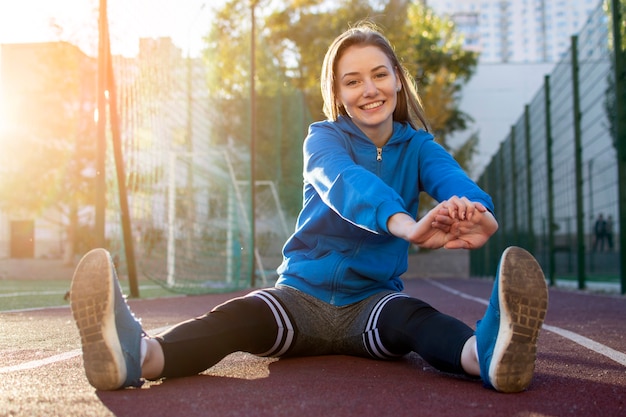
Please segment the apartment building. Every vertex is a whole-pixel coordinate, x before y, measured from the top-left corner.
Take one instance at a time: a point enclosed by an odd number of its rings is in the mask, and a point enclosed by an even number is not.
[[[587,20],[589,15],[599,4],[599,0],[438,0],[427,2],[428,6],[434,9],[438,14],[447,16],[456,23],[458,29],[464,34],[466,48],[480,52],[480,62],[484,64],[491,63],[535,63],[558,62],[564,51],[568,50],[571,35],[577,33]]]
[[[474,161],[472,176],[477,177],[498,149],[500,143],[510,131],[510,127],[523,111],[523,107],[532,99],[544,81],[544,76],[550,72],[570,46],[572,36],[579,32],[586,22],[591,12],[601,6],[601,0],[432,0],[425,3],[440,15],[449,17],[463,34],[466,48],[480,53],[479,62],[475,75],[463,89],[459,108],[475,119],[467,131],[455,135],[450,141],[451,145],[463,143],[471,133],[478,132],[479,137],[478,154]]]

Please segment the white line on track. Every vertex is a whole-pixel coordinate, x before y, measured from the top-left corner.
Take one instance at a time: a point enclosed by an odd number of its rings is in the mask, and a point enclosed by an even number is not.
[[[67,352],[66,352],[46,358],[40,360],[36,360],[23,363],[16,365],[4,367],[0,367],[0,374],[15,372],[32,369],[59,362],[67,360],[77,356],[81,354],[81,349],[77,349]]]
[[[560,336],[570,340],[590,350],[600,354],[626,367],[626,354],[620,352],[602,344],[571,331],[554,326],[544,324],[543,329],[559,335]],[[427,279],[426,281],[435,286],[443,290],[463,298],[477,302],[486,306],[489,304],[487,300],[467,294],[433,280]]]
[[[23,296],[27,296],[48,295],[62,295],[66,293],[68,291],[30,291],[28,292],[19,292],[0,294],[0,298],[11,298]]]
[[[82,354],[81,349],[76,349],[74,350],[51,356],[43,359],[26,362],[16,365],[0,367],[0,374],[16,372],[37,368],[71,359]],[[150,330],[148,333],[153,334],[157,334],[169,328],[171,326],[166,326]]]

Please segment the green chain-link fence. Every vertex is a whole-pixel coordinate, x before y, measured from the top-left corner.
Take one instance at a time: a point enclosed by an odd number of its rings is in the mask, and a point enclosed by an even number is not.
[[[624,132],[618,128],[622,116],[619,97],[624,97],[622,83],[615,81],[624,76],[620,58],[623,54],[618,28],[617,41],[613,29],[613,7],[617,8],[616,19],[621,22],[621,1],[606,2],[597,8],[579,34],[571,38],[571,46],[557,65],[515,123],[479,179],[479,183],[493,196],[500,229],[486,246],[471,254],[471,274],[475,276],[494,276],[501,251],[509,245],[523,246],[534,253],[552,284],[558,279],[574,280],[581,289],[586,287],[588,281],[621,282],[622,294],[626,289],[620,259],[624,258],[624,248],[620,241],[620,224],[624,222],[624,204],[619,203],[625,184],[618,179],[624,164],[623,152]],[[604,221],[596,224],[601,215]]]
[[[106,172],[106,245],[117,258],[120,271],[131,276],[134,262],[138,276],[148,278],[174,291],[188,294],[222,291],[267,284],[275,277],[275,270],[282,260],[281,248],[293,228],[295,214],[301,202],[301,146],[310,120],[301,93],[285,88],[272,95],[262,91],[256,92],[256,111],[258,122],[255,175],[251,175],[251,117],[250,86],[242,85],[241,97],[220,97],[209,94],[211,63],[203,54],[192,56],[168,37],[138,39],[138,52],[129,57],[120,52],[134,40],[132,31],[120,21],[119,15],[112,14],[100,29],[110,43],[110,55],[101,47],[99,52],[112,61],[112,71],[109,75],[110,103],[117,103],[117,111],[109,104],[111,132],[107,131]],[[117,142],[123,147],[124,182],[121,187],[114,147]],[[124,200],[127,200],[131,232],[124,231]],[[103,3],[117,11],[124,1],[111,0]],[[264,132],[262,127],[272,122],[272,132]],[[248,72],[249,56],[241,64]],[[242,30],[249,30],[249,22],[242,22]],[[152,7],[170,1],[158,0]],[[199,36],[203,36],[208,29],[204,27]],[[114,136],[116,126],[121,137]],[[189,15],[191,25],[196,16]]]

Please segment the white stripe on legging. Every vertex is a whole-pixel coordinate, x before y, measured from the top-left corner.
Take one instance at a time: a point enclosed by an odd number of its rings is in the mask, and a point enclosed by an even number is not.
[[[399,293],[392,293],[382,298],[373,308],[367,323],[363,336],[364,343],[374,355],[382,359],[386,359],[390,357],[396,357],[401,356],[392,353],[385,348],[381,340],[377,326],[380,315],[385,305],[394,298],[408,298],[407,294]]]
[[[294,331],[293,326],[286,312],[281,304],[276,300],[274,296],[267,292],[260,290],[250,293],[250,296],[254,296],[264,301],[268,306],[272,312],[276,321],[278,328],[278,332],[275,344],[265,353],[258,354],[258,356],[273,356],[278,357],[284,354],[291,346],[294,336]]]

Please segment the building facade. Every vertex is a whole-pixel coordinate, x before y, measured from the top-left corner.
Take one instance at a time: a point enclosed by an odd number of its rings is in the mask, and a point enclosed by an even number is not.
[[[425,3],[440,15],[449,17],[464,36],[465,47],[480,54],[475,74],[463,88],[459,106],[462,111],[470,115],[475,120],[469,126],[467,131],[455,134],[449,141],[452,146],[463,143],[473,133],[479,133],[478,153],[473,162],[472,176],[478,176],[496,152],[519,114],[544,83],[544,78],[570,47],[571,37],[579,32],[593,11],[600,5],[599,0],[433,0]]]
[[[587,20],[589,15],[599,4],[599,0],[438,0],[427,2],[428,6],[434,9],[438,14],[447,16],[456,23],[458,30],[464,34],[466,48],[480,53],[480,63],[556,63],[562,56],[564,51],[569,47],[571,35],[578,32]]]

